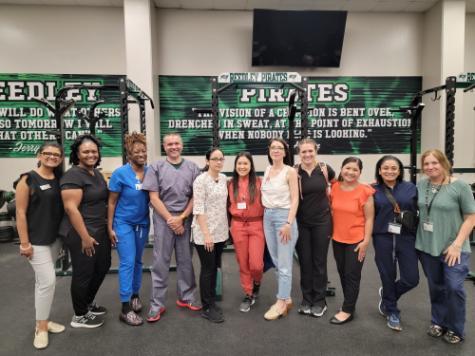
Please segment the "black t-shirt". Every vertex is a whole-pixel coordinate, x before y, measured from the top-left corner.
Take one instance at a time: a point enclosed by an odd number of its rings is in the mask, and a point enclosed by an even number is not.
[[[26,214],[29,240],[32,245],[39,245],[43,246],[52,244],[58,236],[59,225],[63,216],[63,207],[58,179],[48,179],[42,178],[36,171],[31,171],[24,174],[20,177],[27,175],[26,183],[29,187],[30,192],[28,206]]]
[[[301,181],[300,185],[302,189],[297,214],[298,223],[304,225],[314,225],[322,222],[322,219],[327,219],[330,215],[330,206],[326,191],[327,184],[320,165],[318,165],[312,172],[310,177],[306,171],[299,167],[298,173]],[[334,170],[327,164],[328,178],[330,182],[335,176]]]
[[[107,184],[100,171],[94,168],[94,175],[92,175],[84,168],[78,166],[74,166],[62,176],[60,182],[61,190],[76,189],[82,189],[83,194],[79,209],[87,229],[90,235],[94,236],[95,232],[107,226],[107,211],[108,191]],[[67,214],[65,214],[60,229],[61,236],[66,236],[72,227],[69,221]]]

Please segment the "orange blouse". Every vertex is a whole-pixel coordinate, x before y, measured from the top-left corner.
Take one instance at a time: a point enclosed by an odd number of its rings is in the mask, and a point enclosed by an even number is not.
[[[365,222],[364,207],[369,197],[373,195],[375,191],[371,186],[364,184],[359,184],[356,188],[351,191],[345,191],[341,189],[341,182],[336,182],[332,185],[331,194],[331,201],[333,220],[333,239],[338,242],[349,244],[353,244],[361,242],[364,238],[365,232]]]

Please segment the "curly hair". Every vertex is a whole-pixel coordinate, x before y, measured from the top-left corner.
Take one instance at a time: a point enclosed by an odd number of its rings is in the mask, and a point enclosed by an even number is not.
[[[78,165],[79,163],[79,147],[85,142],[90,141],[88,142],[92,142],[97,146],[98,152],[98,159],[94,167],[95,168],[100,165],[101,159],[101,150],[102,145],[97,137],[94,136],[90,134],[85,134],[77,137],[71,145],[70,147],[71,151],[70,156],[70,164],[74,165]]]
[[[147,144],[146,141],[146,137],[143,133],[139,133],[134,131],[133,133],[127,134],[124,135],[124,146],[128,155],[130,156],[132,152],[134,144],[138,143],[143,144],[146,148]]]

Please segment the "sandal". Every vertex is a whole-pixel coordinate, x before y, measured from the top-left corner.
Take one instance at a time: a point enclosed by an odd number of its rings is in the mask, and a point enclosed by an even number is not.
[[[444,335],[443,340],[450,344],[457,344],[463,341],[463,339],[457,335],[452,331],[449,331]]]
[[[437,338],[441,337],[444,333],[444,329],[440,326],[435,324],[431,324],[427,332],[428,335],[432,337]]]
[[[138,326],[143,324],[143,319],[133,311],[130,311],[125,314],[124,313],[120,313],[119,318],[122,321],[127,324],[131,326]]]

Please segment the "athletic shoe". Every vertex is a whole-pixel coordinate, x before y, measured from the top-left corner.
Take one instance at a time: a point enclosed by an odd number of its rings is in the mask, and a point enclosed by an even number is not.
[[[49,342],[48,333],[47,331],[41,331],[37,329],[35,332],[35,335],[33,344],[36,349],[44,349],[48,346]]]
[[[463,339],[459,336],[454,333],[454,332],[449,330],[443,337],[443,340],[448,343],[451,344],[457,344],[463,341]]]
[[[195,302],[190,302],[179,300],[177,300],[176,303],[177,306],[181,308],[187,308],[193,311],[198,311],[202,309],[202,307],[199,303]]]
[[[131,299],[130,304],[130,305],[132,309],[135,313],[139,313],[142,309],[143,307],[141,301],[139,297],[135,297]]]
[[[65,332],[65,326],[61,324],[50,321],[47,323],[48,332],[55,334],[62,333],[64,330]]]
[[[160,320],[162,314],[165,313],[166,309],[163,307],[162,306],[159,310],[155,311],[151,309],[149,311],[147,317],[147,322],[155,322],[159,320]]]
[[[103,315],[107,313],[107,309],[105,307],[97,305],[96,302],[94,302],[88,306],[88,310],[95,315]]]
[[[78,316],[74,315],[70,324],[72,328],[96,328],[102,326],[104,322],[102,318],[100,316],[96,315],[89,311],[89,312],[82,316]]]
[[[214,306],[209,306],[211,307],[202,310],[201,315],[204,318],[210,321],[211,322],[217,323],[221,323],[224,322],[224,318],[222,314],[218,312]]]
[[[301,303],[298,309],[298,313],[304,315],[311,315],[312,311],[311,312],[311,307],[310,305],[305,303]]]
[[[240,312],[249,312],[251,308],[251,306],[255,304],[255,300],[253,296],[251,295],[246,295],[242,301],[239,308]]]
[[[324,315],[327,310],[327,306],[325,304],[323,307],[318,305],[315,305],[311,307],[311,315],[315,317],[320,317]]]
[[[138,326],[143,324],[143,319],[132,310],[127,313],[120,313],[119,318],[119,320],[131,326]]]
[[[435,338],[438,338],[444,335],[444,329],[440,326],[435,324],[431,324],[427,332],[428,335]]]
[[[398,331],[402,331],[402,328],[399,316],[397,314],[393,313],[387,317],[387,326],[392,329]]]
[[[257,299],[259,295],[260,286],[261,285],[254,282],[253,284],[252,297],[255,299]]]

